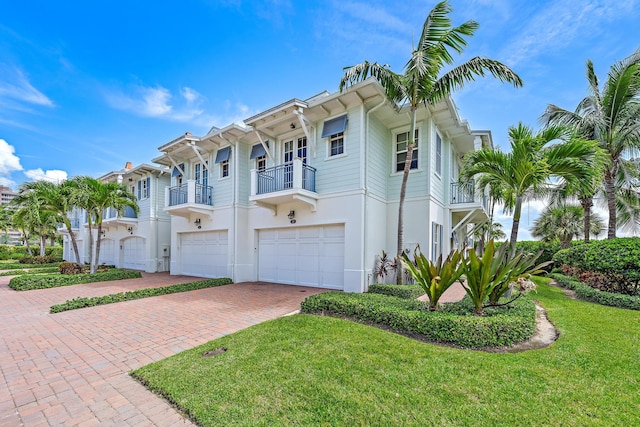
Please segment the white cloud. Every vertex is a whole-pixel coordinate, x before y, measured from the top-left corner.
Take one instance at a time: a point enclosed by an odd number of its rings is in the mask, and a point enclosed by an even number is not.
[[[0,75],[2,76],[0,82],[0,98],[5,98],[10,99],[24,103],[52,107],[54,104],[48,97],[33,86],[25,75],[23,71],[15,67],[9,66],[5,64],[0,64]]]
[[[46,181],[54,183],[59,183],[66,180],[68,177],[67,171],[57,170],[48,170],[44,171],[40,168],[29,170],[24,171],[24,174],[33,181]]]
[[[15,183],[11,178],[11,173],[17,171],[23,170],[20,160],[15,154],[15,147],[7,143],[4,139],[0,139],[0,185],[11,186],[15,185]]]

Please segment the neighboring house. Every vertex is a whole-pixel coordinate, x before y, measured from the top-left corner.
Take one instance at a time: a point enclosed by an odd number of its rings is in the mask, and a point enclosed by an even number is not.
[[[139,212],[136,216],[133,209],[126,207],[122,215],[112,208],[103,211],[100,256],[99,263],[148,272],[160,272],[169,270],[170,249],[170,216],[164,210],[165,187],[170,184],[170,170],[166,168],[143,164],[134,168],[128,162],[124,169],[109,173],[99,178],[104,182],[117,182],[126,185],[138,199]],[[85,212],[75,209],[72,215],[72,228],[78,228],[77,240],[82,262],[89,262],[88,227]],[[64,243],[64,259],[75,261],[71,242],[65,229],[58,229],[59,233],[63,235]],[[94,229],[94,240],[98,231]]]
[[[389,104],[380,85],[372,80],[367,80],[342,93],[322,93],[306,100],[293,99],[247,119],[244,123],[213,129],[205,136],[197,137],[188,133],[160,147],[162,155],[152,161],[171,168],[171,184],[165,191],[165,211],[171,215],[171,273],[210,277],[228,276],[237,282],[255,280],[362,292],[367,290],[376,256],[383,251],[395,254],[399,192],[409,132],[409,115]],[[490,131],[473,132],[459,116],[452,100],[448,99],[432,108],[421,108],[418,113],[418,144],[408,183],[404,226],[406,249],[412,250],[419,244],[423,252],[434,258],[465,241],[474,224],[480,224],[488,219],[483,199],[474,194],[473,183],[458,185],[457,178],[462,156],[470,150],[493,146]]]
[[[0,205],[7,204],[14,198],[17,196],[17,193],[15,192],[10,188],[6,186],[0,186]]]

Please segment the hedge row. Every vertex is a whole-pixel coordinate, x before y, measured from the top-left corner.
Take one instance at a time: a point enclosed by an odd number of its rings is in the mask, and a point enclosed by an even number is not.
[[[104,281],[108,281],[137,278],[141,278],[141,273],[138,271],[113,269],[105,272],[92,274],[63,275],[57,274],[53,275],[27,275],[15,277],[10,280],[9,287],[15,290],[20,291],[36,289],[41,289]]]
[[[384,295],[393,296],[403,299],[415,299],[425,294],[425,293],[421,286],[417,285],[407,285],[385,284],[371,284],[368,291],[369,293],[380,294]]]
[[[95,297],[81,297],[69,300],[62,304],[53,305],[50,309],[51,314],[76,309],[114,303],[157,296],[201,289],[226,285],[233,283],[231,279],[225,278],[219,278],[217,279],[210,279],[198,281],[155,288],[149,288]]]
[[[9,245],[0,245],[0,259],[19,259],[28,256],[27,248],[23,245],[19,246]],[[63,252],[63,246],[45,246],[45,256],[52,256],[59,260],[62,260]],[[31,246],[31,250],[33,254],[39,254],[40,248],[39,246]]]
[[[49,266],[52,267],[58,267],[60,263],[56,262],[49,264],[24,264],[17,262],[13,263],[0,263],[0,270],[26,269],[33,268],[41,268]]]
[[[570,289],[575,290],[576,295],[579,299],[604,305],[609,306],[634,310],[640,310],[640,296],[632,296],[598,290],[570,277],[560,274],[553,273],[548,276],[553,279],[561,286]]]
[[[14,276],[34,274],[38,274],[55,273],[59,272],[59,267],[45,267],[43,268],[33,268],[28,270],[14,269],[6,272],[0,273],[0,276]]]
[[[400,333],[419,336],[431,341],[456,345],[468,348],[497,347],[512,345],[530,338],[534,334],[536,323],[536,308],[532,300],[526,297],[521,298],[508,306],[485,310],[485,316],[472,316],[472,305],[470,301],[464,300],[458,303],[446,304],[442,312],[428,312],[428,303],[376,294],[363,294],[328,292],[308,297],[301,305],[302,312],[329,315],[342,316],[386,327]]]

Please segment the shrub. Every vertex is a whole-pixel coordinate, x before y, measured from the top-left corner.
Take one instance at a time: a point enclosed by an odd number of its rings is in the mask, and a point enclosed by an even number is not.
[[[587,301],[609,306],[634,310],[640,310],[640,296],[625,295],[611,292],[602,291],[591,287],[581,282],[560,274],[550,275],[559,285],[568,289],[575,289],[577,298]]]
[[[81,274],[85,272],[84,267],[82,264],[74,263],[65,261],[65,262],[60,263],[59,268],[60,275],[61,274],[67,275],[74,274]]]
[[[13,269],[6,272],[0,273],[0,276],[12,276],[32,274],[45,274],[54,273],[58,272],[58,267],[46,267],[42,268],[35,268],[27,270],[17,269]]]
[[[61,274],[49,275],[26,275],[12,278],[8,286],[15,290],[19,291],[37,289],[41,289],[87,283],[117,280],[136,278],[140,278],[142,274],[138,271],[113,269],[108,271],[99,273],[91,274],[59,275]]]
[[[49,264],[22,264],[18,262],[14,261],[15,262],[8,263],[4,263],[0,264],[0,270],[26,269],[31,268],[53,267],[57,267],[57,263]]]
[[[627,276],[617,273],[600,273],[602,272],[587,270],[589,271],[582,272],[579,277],[580,281],[593,288],[608,292],[631,295],[640,295],[640,291],[638,283],[633,281]]]
[[[536,241],[518,241],[516,244],[516,251],[518,252],[522,251],[525,254],[534,255],[540,253],[540,254],[537,260],[540,263],[551,261],[555,253],[560,249],[560,245],[559,241],[548,242]],[[551,270],[552,264],[550,264],[544,268],[547,271]]]
[[[488,309],[485,316],[481,317],[472,315],[474,305],[468,299],[461,303],[462,307],[445,303],[442,311],[428,311],[428,304],[415,300],[404,300],[399,298],[373,294],[348,294],[333,292],[328,292],[308,297],[301,305],[302,311],[306,313],[327,314],[347,317],[389,328],[400,333],[417,336],[433,341],[471,348],[506,346],[523,341],[531,337],[535,329],[535,304],[528,298],[522,298],[515,302],[512,306]],[[466,315],[458,315],[461,311]]]
[[[415,299],[423,295],[424,291],[421,286],[417,285],[407,285],[385,284],[371,284],[368,291],[370,293],[386,295],[390,296],[394,296],[403,299]]]
[[[28,256],[24,257],[19,260],[19,263],[24,264],[46,264],[53,263],[57,262],[56,258],[52,256],[44,255],[46,256]]]
[[[89,298],[81,297],[69,300],[62,304],[55,305],[50,308],[50,313],[56,313],[76,309],[120,302],[151,297],[195,290],[225,285],[233,283],[231,279],[225,278],[220,278],[216,279],[210,279],[155,288],[149,288]]]

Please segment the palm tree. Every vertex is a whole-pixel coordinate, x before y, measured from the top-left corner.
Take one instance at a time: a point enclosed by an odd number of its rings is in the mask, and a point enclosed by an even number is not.
[[[477,182],[478,188],[500,188],[502,192],[501,197],[506,211],[513,212],[513,224],[510,237],[510,244],[513,253],[516,244],[523,200],[546,193],[551,186],[550,179],[557,179],[561,181],[573,182],[580,179],[590,179],[593,169],[597,150],[593,142],[573,138],[560,143],[549,145],[552,141],[568,139],[569,135],[565,128],[550,126],[535,134],[531,128],[520,123],[517,127],[509,127],[510,153],[505,153],[499,150],[484,149],[468,153],[465,157],[460,179],[467,179],[479,175]]]
[[[397,243],[398,260],[403,251],[403,210],[407,184],[415,143],[416,113],[421,104],[433,105],[449,96],[453,92],[478,77],[489,73],[503,82],[511,82],[515,87],[522,86],[521,78],[505,65],[495,60],[481,57],[475,57],[441,74],[443,68],[455,62],[450,50],[461,53],[467,45],[466,37],[471,37],[480,25],[476,22],[471,20],[453,28],[449,15],[453,10],[447,1],[442,1],[435,6],[424,22],[420,38],[404,68],[404,74],[394,73],[387,66],[367,61],[347,68],[339,86],[341,92],[350,86],[371,77],[375,78],[384,89],[387,99],[396,107],[405,104],[408,108],[411,119],[409,138],[400,192],[398,212]],[[397,277],[400,284],[403,276],[401,269]]]
[[[583,236],[585,232],[583,217],[585,213],[581,206],[565,205],[547,207],[543,212],[539,218],[535,220],[532,231],[532,235],[546,242],[550,241],[559,240],[563,249],[569,248],[572,240]],[[604,223],[600,217],[595,213],[591,213],[590,226],[590,232],[595,236],[599,235],[604,228]]]
[[[40,256],[44,256],[47,237],[55,233],[57,223],[61,218],[56,214],[46,209],[44,195],[46,192],[48,183],[41,181],[36,182],[29,182],[20,186],[19,193],[11,202],[16,208],[13,216],[14,220],[21,225],[26,241],[28,240],[26,232],[34,232],[39,235],[40,247]],[[29,255],[32,255],[27,241],[27,244]]]
[[[124,212],[125,207],[131,207],[136,214],[139,209],[135,195],[131,193],[125,185],[112,182],[105,183],[97,179],[90,177],[78,177],[73,179],[78,190],[75,194],[77,205],[86,210],[88,219],[89,233],[90,273],[96,273],[99,257],[102,232],[103,211],[109,208],[114,208],[122,215]],[[95,254],[93,250],[93,236],[92,232],[94,224],[97,228],[97,232]]]
[[[12,214],[13,214],[11,209],[9,209],[7,205],[0,205],[0,229],[4,234],[4,242],[7,243],[9,242],[9,236],[8,232],[12,227]]]
[[[608,164],[603,176],[609,214],[608,231],[608,239],[616,237],[618,205],[616,201],[617,183],[620,178],[619,172],[624,162],[623,155],[635,153],[640,147],[640,48],[635,53],[611,66],[608,78],[601,90],[591,59],[586,62],[586,73],[590,93],[580,102],[574,113],[554,105],[549,105],[541,119],[547,123],[574,126],[583,133],[585,137],[596,140],[601,148],[607,152]]]

